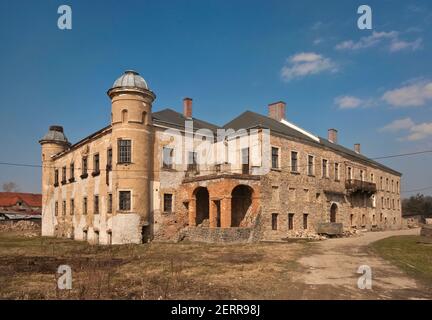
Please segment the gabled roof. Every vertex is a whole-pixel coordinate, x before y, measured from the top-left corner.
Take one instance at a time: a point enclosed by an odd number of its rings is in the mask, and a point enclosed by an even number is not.
[[[17,204],[17,202],[21,201],[25,203],[29,206],[36,207],[41,207],[42,205],[42,195],[40,194],[25,193],[7,192],[0,192],[0,206],[6,207],[11,206],[13,206]]]
[[[349,158],[362,162],[364,162],[396,175],[400,175],[402,174],[367,157],[341,145],[333,143],[326,139],[319,136],[318,142],[311,134],[309,134],[300,128],[300,130],[295,129],[295,125],[290,126],[274,119],[251,111],[246,111],[237,117],[223,126],[226,129],[232,128],[232,129],[237,130],[242,128],[247,129],[257,127],[268,128],[272,132],[291,138],[302,140],[314,144],[319,147],[331,149],[337,153],[341,153]]]
[[[174,126],[181,129],[185,129],[185,121],[189,120],[193,120],[193,126],[194,130],[201,129],[210,129],[211,131],[215,131],[221,127],[199,119],[195,118],[190,118],[192,119],[187,118],[182,114],[171,109],[167,108],[160,111],[152,113],[153,122],[169,126]]]

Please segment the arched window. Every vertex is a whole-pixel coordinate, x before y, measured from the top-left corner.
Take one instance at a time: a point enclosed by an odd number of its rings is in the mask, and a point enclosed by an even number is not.
[[[126,123],[128,120],[128,111],[126,110],[122,110],[122,123]]]

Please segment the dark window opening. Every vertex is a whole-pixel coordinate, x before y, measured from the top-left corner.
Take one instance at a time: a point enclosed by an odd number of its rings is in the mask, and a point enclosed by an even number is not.
[[[131,163],[131,140],[118,139],[118,162],[121,164],[127,164]]]
[[[164,194],[164,202],[163,204],[164,212],[169,213],[173,212],[172,211],[172,205],[173,195],[171,194],[166,194],[168,193]]]
[[[293,230],[294,228],[294,215],[293,213],[289,213],[288,216],[288,230]]]
[[[273,213],[272,216],[272,230],[277,230],[278,228],[278,215],[277,213]]]
[[[279,148],[275,147],[272,147],[272,168],[276,169],[279,168]]]
[[[120,191],[119,194],[119,210],[122,211],[130,211],[131,209],[131,192],[129,191]]]

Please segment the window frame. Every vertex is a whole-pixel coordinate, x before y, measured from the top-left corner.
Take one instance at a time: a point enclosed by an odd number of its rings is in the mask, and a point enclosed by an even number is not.
[[[131,164],[132,162],[132,152],[133,146],[132,139],[123,138],[119,138],[117,141],[117,163],[122,165],[123,164]],[[121,143],[125,142],[129,144],[127,145],[122,146]],[[129,148],[129,150],[123,150],[123,148]],[[126,156],[124,153],[122,152],[126,152]]]
[[[131,212],[133,207],[133,205],[132,201],[133,197],[132,190],[128,189],[121,189],[119,190],[118,191],[118,211],[125,212]],[[129,208],[127,209],[122,209],[122,204],[123,198],[122,200],[121,194],[126,192],[129,193]]]

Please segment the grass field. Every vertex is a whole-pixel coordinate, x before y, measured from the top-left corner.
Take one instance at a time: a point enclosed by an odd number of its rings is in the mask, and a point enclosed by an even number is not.
[[[395,236],[378,241],[372,244],[372,248],[382,257],[398,266],[417,279],[422,280],[432,287],[432,242],[430,238],[428,238],[417,236]]]
[[[309,247],[307,243],[237,245],[217,245],[190,243],[169,244],[165,243],[154,243],[143,245],[103,246],[91,246],[84,242],[40,237],[27,238],[17,234],[0,233],[0,299],[259,299],[273,299],[278,297],[290,281],[290,272],[299,267],[294,260]],[[63,264],[70,265],[72,269],[73,286],[72,290],[57,290],[57,267]]]

